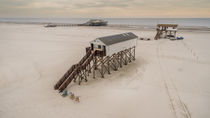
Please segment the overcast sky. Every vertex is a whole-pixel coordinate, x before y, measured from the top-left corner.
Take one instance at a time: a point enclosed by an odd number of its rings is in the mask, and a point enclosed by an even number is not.
[[[104,17],[109,18],[109,17],[113,18],[120,17],[132,18],[153,17],[151,18],[164,17],[168,18],[175,17],[210,17],[210,0],[0,0],[0,17],[74,17],[85,18],[96,17],[100,18]]]

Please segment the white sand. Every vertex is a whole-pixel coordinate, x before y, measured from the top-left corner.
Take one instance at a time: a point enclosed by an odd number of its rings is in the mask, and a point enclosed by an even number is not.
[[[89,45],[89,42],[97,37],[109,35],[118,33],[122,33],[131,31],[139,36],[146,37],[154,37],[155,31],[122,30],[87,27],[68,27],[44,28],[40,25],[0,24],[0,118],[96,118],[185,118],[189,117],[196,118],[210,118],[210,51],[210,32],[179,32],[179,35],[186,37],[183,41],[157,40],[159,41],[138,41],[138,46],[136,52],[136,61],[124,67],[118,71],[114,72],[110,75],[106,74],[104,80],[99,76],[93,80],[91,75],[88,82],[84,83],[80,86],[73,83],[68,86],[68,90],[73,92],[77,95],[81,97],[81,103],[76,103],[68,98],[61,97],[59,93],[52,88],[59,79],[68,69],[73,64],[77,63],[85,53],[85,47]]]

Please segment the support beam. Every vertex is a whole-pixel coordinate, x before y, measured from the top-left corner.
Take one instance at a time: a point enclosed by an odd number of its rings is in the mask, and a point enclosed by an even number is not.
[[[110,56],[107,57],[108,59],[107,63],[108,67],[108,74],[110,74]]]

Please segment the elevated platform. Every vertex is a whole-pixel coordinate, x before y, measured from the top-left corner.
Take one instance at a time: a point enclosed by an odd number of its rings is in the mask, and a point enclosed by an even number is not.
[[[109,75],[110,73],[110,69],[112,69],[115,71],[122,67],[123,64],[126,65],[133,60],[135,60],[135,47],[130,48],[112,55],[113,56],[105,56],[105,52],[97,50],[93,51],[90,47],[87,47],[85,56],[79,61],[80,62],[71,66],[71,67],[62,77],[54,86],[55,91],[56,90],[59,90],[61,93],[72,81],[77,82],[78,80],[79,86],[83,80],[86,82],[88,81],[87,78],[91,72],[92,70],[93,72],[93,78],[95,78],[95,72],[96,70],[100,73],[102,78],[104,78],[104,74],[107,72]]]
[[[167,38],[176,37],[176,34],[178,25],[176,24],[157,24],[157,28],[156,31],[157,29],[157,34],[156,34],[154,39],[157,40],[161,38],[161,36],[162,34],[164,38]]]

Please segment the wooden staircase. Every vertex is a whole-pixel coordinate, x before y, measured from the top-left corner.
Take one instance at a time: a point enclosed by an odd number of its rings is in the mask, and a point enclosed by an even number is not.
[[[161,32],[162,31],[158,30],[156,35],[154,39],[157,40],[160,38]]]
[[[94,55],[95,55],[95,51],[91,51],[91,49],[92,48],[88,47],[86,49],[86,55],[80,60],[78,64],[76,64],[72,65],[70,69],[65,73],[59,81],[55,84],[54,89],[56,90],[58,89],[61,93],[72,81],[72,80],[76,79],[76,76],[82,72],[82,70],[86,69],[87,67],[93,59]]]

